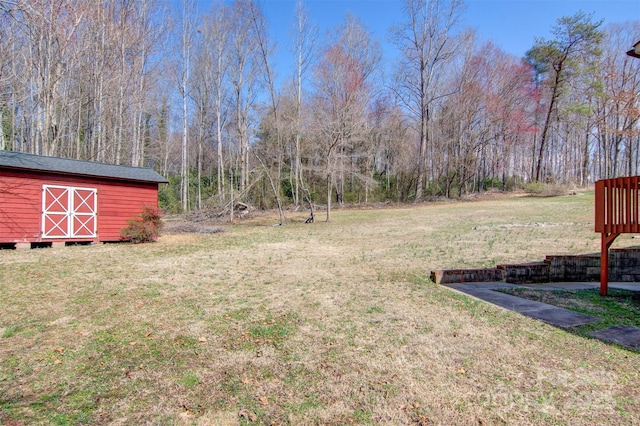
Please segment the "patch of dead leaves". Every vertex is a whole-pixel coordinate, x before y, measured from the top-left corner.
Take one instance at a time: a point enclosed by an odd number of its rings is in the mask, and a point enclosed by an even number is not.
[[[255,422],[257,420],[257,416],[254,412],[247,410],[241,410],[238,414],[238,415],[241,419],[245,419],[251,422]]]

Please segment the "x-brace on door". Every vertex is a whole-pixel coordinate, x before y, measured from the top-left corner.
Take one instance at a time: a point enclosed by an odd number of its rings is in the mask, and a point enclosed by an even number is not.
[[[97,190],[93,188],[86,188],[66,186],[43,185],[42,238],[92,238],[96,236],[97,216]]]

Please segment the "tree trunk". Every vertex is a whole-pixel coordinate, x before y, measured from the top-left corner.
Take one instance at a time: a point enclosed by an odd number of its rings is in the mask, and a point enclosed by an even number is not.
[[[559,96],[559,90],[562,68],[561,64],[556,71],[549,107],[548,107],[542,133],[540,143],[537,162],[535,172],[535,181],[540,182],[542,165],[544,157],[544,152],[546,148],[547,137],[551,122],[553,112],[555,108],[555,104]]]
[[[330,222],[331,210],[332,187],[332,185],[331,173],[329,172],[328,172],[327,175],[327,206],[326,218],[326,222]]]

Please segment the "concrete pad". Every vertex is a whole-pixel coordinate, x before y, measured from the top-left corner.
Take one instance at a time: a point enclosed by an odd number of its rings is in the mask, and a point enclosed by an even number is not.
[[[444,285],[444,286],[456,289],[465,292],[475,290],[491,290],[503,288],[523,288],[519,285],[510,284],[502,282],[484,282],[482,283],[463,283],[457,284],[453,283]]]
[[[501,288],[527,288],[543,290],[573,290],[593,288],[599,289],[599,283],[554,283],[535,285],[514,285],[497,282],[495,283],[470,283],[445,285],[448,287],[493,304],[542,321],[561,328],[570,328],[590,323],[598,320],[598,318],[542,303],[528,300],[495,291]],[[613,342],[632,349],[640,350],[640,328],[636,327],[619,325],[590,333],[593,337],[606,341]],[[623,289],[634,291],[640,291],[640,283],[616,283],[609,283],[609,288]]]
[[[525,299],[515,296],[495,291],[497,289],[507,287],[523,287],[521,286],[489,285],[466,284],[461,284],[457,285],[447,285],[450,287],[490,303],[542,321],[558,327],[568,328],[590,323],[598,320],[598,318],[540,302]]]
[[[605,341],[613,342],[626,347],[634,349],[640,349],[640,328],[631,326],[618,325],[610,328],[600,330],[590,333],[592,336]]]
[[[598,318],[561,308],[548,305],[550,308],[539,307],[541,308],[533,311],[525,312],[523,314],[562,328],[570,328],[590,323],[598,320]]]
[[[635,282],[633,283],[621,283],[615,282],[617,283],[609,283],[608,286],[610,288],[620,289],[632,291],[640,291],[640,283]],[[599,285],[598,283],[598,287],[599,289]]]
[[[493,291],[487,291],[479,294],[469,293],[483,300],[501,307],[521,313],[525,314],[528,312],[539,310],[542,303],[525,299],[510,295]]]

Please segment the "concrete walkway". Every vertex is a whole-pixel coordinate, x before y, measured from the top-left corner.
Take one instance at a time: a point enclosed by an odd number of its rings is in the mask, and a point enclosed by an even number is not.
[[[599,288],[599,283],[559,283],[516,285],[499,282],[494,283],[478,283],[446,284],[445,286],[493,304],[545,322],[558,327],[565,328],[575,327],[597,321],[597,317],[586,315],[544,303],[529,300],[496,291],[502,288],[525,288],[543,290],[573,290]],[[640,328],[625,326],[617,326],[590,333],[596,338],[634,349],[640,349]],[[623,289],[635,291],[640,291],[640,283],[610,283],[609,288]]]

